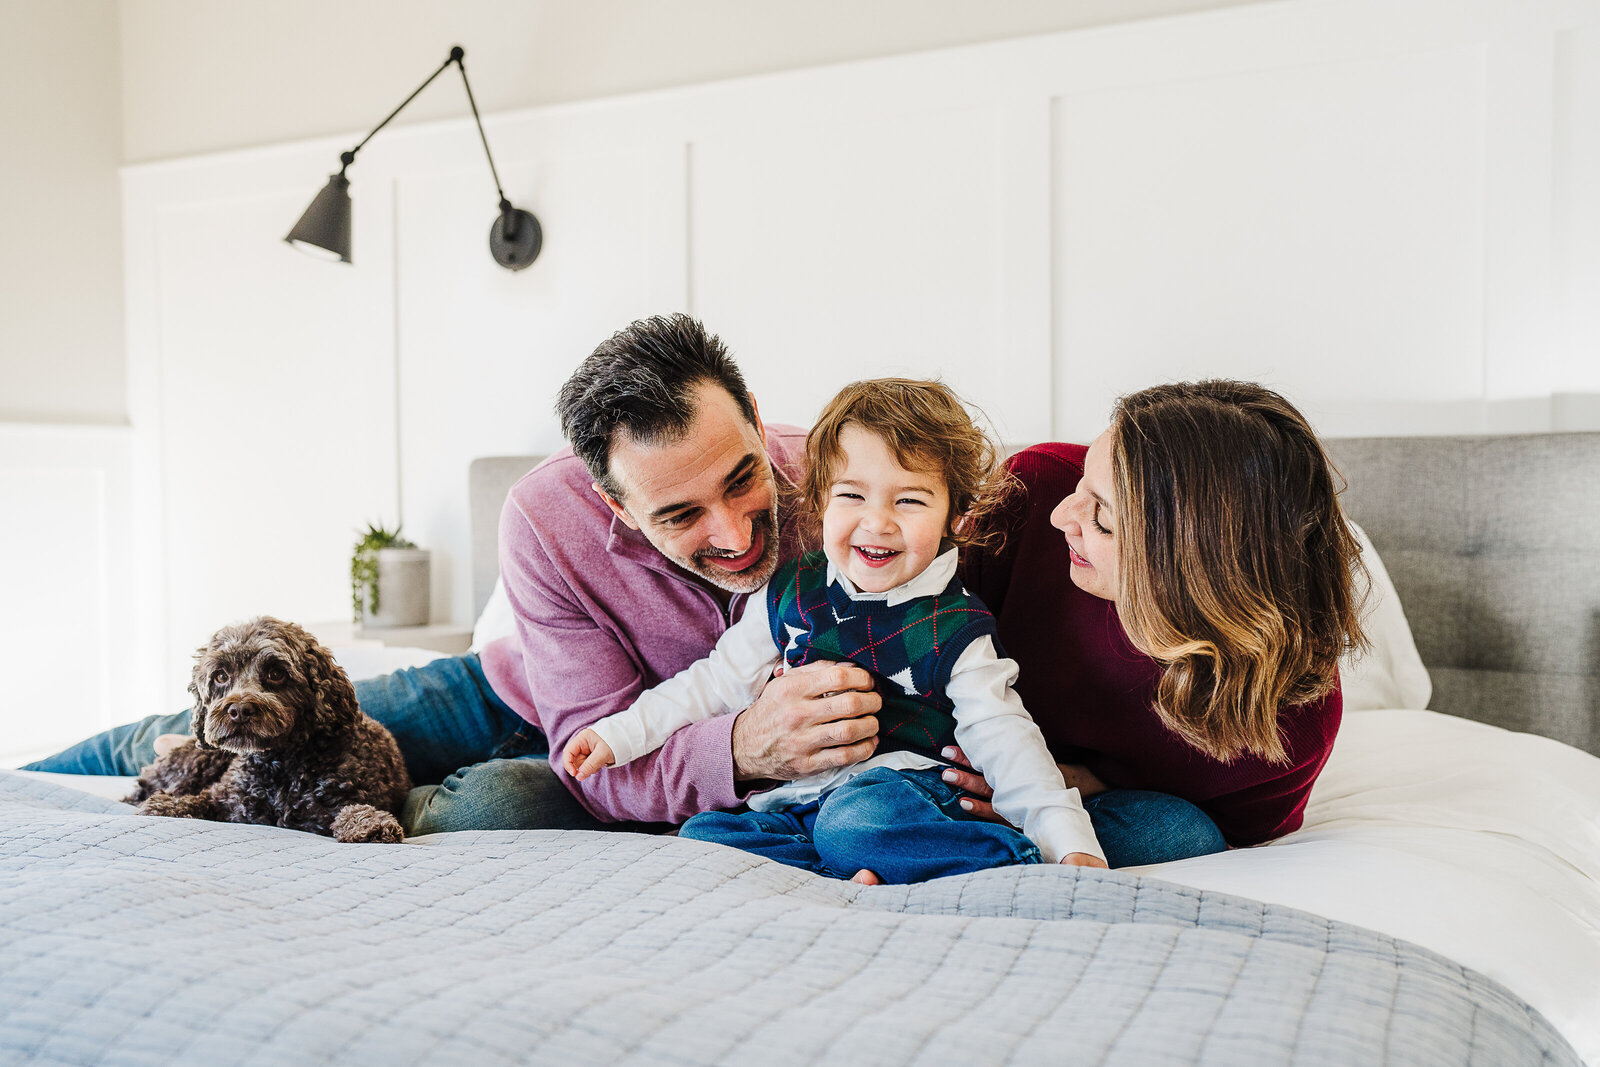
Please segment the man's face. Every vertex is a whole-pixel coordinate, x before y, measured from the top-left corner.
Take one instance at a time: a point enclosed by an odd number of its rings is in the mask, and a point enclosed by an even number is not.
[[[623,495],[615,500],[596,484],[595,489],[624,523],[642,533],[668,560],[724,590],[741,594],[755,591],[771,577],[778,563],[778,537],[775,512],[776,489],[764,442],[764,429],[747,421],[734,399],[720,385],[702,384],[695,395],[696,416],[679,440],[646,444],[623,434],[612,445],[609,468]]]

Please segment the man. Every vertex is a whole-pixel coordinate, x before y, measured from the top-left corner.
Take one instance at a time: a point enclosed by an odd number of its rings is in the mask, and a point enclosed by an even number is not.
[[[676,823],[699,811],[736,806],[749,790],[865,758],[876,746],[878,698],[867,672],[851,665],[813,664],[773,680],[748,710],[688,727],[651,757],[577,785],[554,769],[543,755],[594,720],[627,707],[637,695],[704,656],[782,559],[797,551],[789,528],[778,520],[778,497],[803,462],[803,431],[762,425],[754,399],[720,341],[684,315],[635,322],[598,347],[563,385],[557,409],[572,449],[556,453],[513,487],[501,519],[501,572],[516,619],[516,634],[492,643],[481,656],[454,657],[356,685],[363,708],[394,732],[416,782],[402,818],[408,834],[487,828],[591,828],[610,823]],[[113,729],[28,769],[129,775],[154,758],[157,735],[188,730],[187,711]]]

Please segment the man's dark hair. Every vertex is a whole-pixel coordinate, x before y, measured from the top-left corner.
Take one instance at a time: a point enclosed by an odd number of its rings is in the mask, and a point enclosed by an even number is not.
[[[743,377],[721,341],[688,315],[676,314],[635,321],[599,345],[563,384],[555,407],[563,432],[597,484],[618,501],[623,496],[609,469],[609,456],[619,431],[644,444],[670,442],[684,435],[696,413],[693,393],[704,382],[725,388],[752,426],[756,424],[756,412]]]

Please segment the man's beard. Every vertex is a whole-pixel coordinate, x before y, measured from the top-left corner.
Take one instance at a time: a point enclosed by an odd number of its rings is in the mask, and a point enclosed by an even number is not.
[[[759,537],[762,542],[761,554],[754,562],[742,570],[734,572],[710,562],[714,558],[736,558],[742,554],[713,549],[700,549],[688,560],[675,560],[682,566],[719,588],[732,593],[753,593],[771,578],[778,564],[779,540],[774,510],[760,512],[752,521],[752,541]]]

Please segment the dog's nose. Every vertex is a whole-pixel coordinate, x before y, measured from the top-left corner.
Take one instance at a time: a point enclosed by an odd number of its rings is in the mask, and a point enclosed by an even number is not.
[[[232,702],[226,706],[225,713],[232,722],[237,723],[252,714],[255,710],[252,705],[242,702]]]

